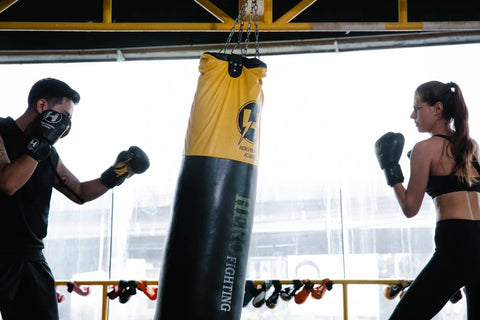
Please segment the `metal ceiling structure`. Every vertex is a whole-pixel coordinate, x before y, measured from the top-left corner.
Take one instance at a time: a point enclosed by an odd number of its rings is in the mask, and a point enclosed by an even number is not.
[[[73,2],[62,0],[0,0],[0,63],[5,63],[130,60],[197,57],[204,51],[216,51],[222,48],[234,24],[244,0],[177,0],[169,1],[147,0],[85,0]],[[256,0],[261,54],[275,54],[305,52],[324,52],[480,42],[480,1],[468,0],[369,0]]]

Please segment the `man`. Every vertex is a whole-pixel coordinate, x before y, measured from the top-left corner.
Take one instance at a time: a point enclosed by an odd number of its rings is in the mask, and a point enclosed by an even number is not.
[[[28,319],[51,320],[58,320],[58,310],[55,283],[53,276],[42,252],[44,248],[43,239],[47,233],[49,206],[53,187],[76,203],[80,204],[97,198],[102,195],[109,189],[121,184],[127,178],[136,173],[142,173],[149,168],[149,158],[140,148],[133,146],[119,154],[114,165],[108,168],[99,178],[89,181],[81,182],[67,169],[53,146],[56,141],[68,134],[75,105],[79,103],[80,95],[65,83],[57,79],[47,78],[39,81],[32,86],[28,98],[28,108],[18,119],[0,118],[0,310],[3,320],[24,320]]]

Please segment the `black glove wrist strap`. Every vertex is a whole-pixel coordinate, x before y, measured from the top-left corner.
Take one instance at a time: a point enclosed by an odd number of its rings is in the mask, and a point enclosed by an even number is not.
[[[403,183],[404,181],[404,177],[401,168],[399,164],[394,164],[392,165],[384,168],[385,175],[387,180],[387,184],[391,187],[396,184],[399,183]]]
[[[106,187],[111,188],[118,186],[123,183],[125,179],[124,177],[120,177],[115,173],[115,169],[113,167],[109,167],[108,169],[103,172],[100,178],[100,180]]]

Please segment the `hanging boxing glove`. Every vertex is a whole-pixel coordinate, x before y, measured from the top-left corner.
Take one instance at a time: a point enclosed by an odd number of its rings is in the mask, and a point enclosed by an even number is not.
[[[107,296],[112,300],[116,299],[119,295],[122,290],[124,290],[119,286],[121,285],[115,285],[111,287],[110,291],[108,291]]]
[[[244,298],[243,303],[243,307],[246,307],[251,300],[260,293],[260,289],[254,284],[252,280],[246,280],[245,285]]]
[[[327,278],[323,280],[322,284],[313,288],[311,295],[313,298],[317,299],[321,299],[326,291],[332,289],[332,282]]]
[[[286,288],[281,291],[280,295],[282,299],[282,300],[287,301],[291,300],[295,295],[298,290],[304,285],[302,281],[298,279],[294,279],[296,280],[293,280],[293,286],[286,287]]]
[[[277,304],[280,293],[282,290],[282,286],[279,280],[272,280],[272,283],[274,287],[274,291],[270,296],[265,302],[266,306],[271,309],[275,308]]]
[[[146,280],[136,281],[136,288],[143,292],[150,300],[156,300],[157,296],[157,287],[153,287],[147,286]]]
[[[380,166],[384,171],[388,185],[392,187],[396,184],[404,182],[404,177],[401,168],[399,164],[399,160],[404,146],[404,136],[400,133],[388,132],[378,139],[375,144],[375,152]]]
[[[401,281],[397,284],[392,285],[388,286],[385,288],[383,293],[386,298],[390,300],[394,299],[406,289],[410,284],[410,282],[405,280],[399,280]]]
[[[304,285],[304,287],[296,294],[294,299],[295,303],[300,304],[304,303],[310,294],[313,290],[313,288],[314,284],[309,280],[308,279],[303,281]]]
[[[254,297],[252,303],[255,308],[258,308],[262,306],[265,302],[266,293],[270,288],[272,285],[272,281],[270,280],[266,280],[261,286],[261,287],[260,291],[258,295]]]
[[[314,287],[311,293],[312,298],[317,299],[317,300],[322,298],[327,289],[325,285],[323,284],[317,285],[319,286]]]
[[[69,281],[67,284],[67,291],[71,293],[72,292],[74,292],[82,296],[86,296],[89,295],[90,291],[89,292],[89,287],[82,287],[78,285],[75,281]]]
[[[133,280],[125,281],[120,279],[119,286],[122,288],[118,296],[119,296],[119,302],[123,304],[127,303],[132,295],[136,295],[136,287],[137,289],[136,282]]]
[[[125,181],[124,180],[130,177],[134,174],[139,174],[144,172],[148,169],[150,164],[149,159],[145,152],[137,146],[132,146],[127,150],[120,152],[113,166],[110,167],[105,171],[101,174],[100,180],[107,188],[112,188],[121,184]]]
[[[66,300],[65,296],[57,292],[57,303],[61,303],[65,301]]]

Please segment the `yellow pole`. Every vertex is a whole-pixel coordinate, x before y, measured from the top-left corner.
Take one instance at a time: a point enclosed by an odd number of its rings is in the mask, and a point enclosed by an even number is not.
[[[104,0],[103,3],[103,23],[109,24],[112,23],[112,0]]]
[[[408,20],[407,1],[408,0],[398,0],[398,21],[400,24],[409,22],[408,21]]]
[[[108,290],[108,286],[107,284],[103,284],[102,287],[103,287],[102,306],[102,320],[108,320],[108,295],[107,297]]]
[[[347,283],[343,283],[342,285],[343,289],[343,308],[344,320],[348,320],[348,285]]]
[[[272,0],[264,0],[264,11],[263,22],[266,24],[271,24],[273,20],[273,11]]]

